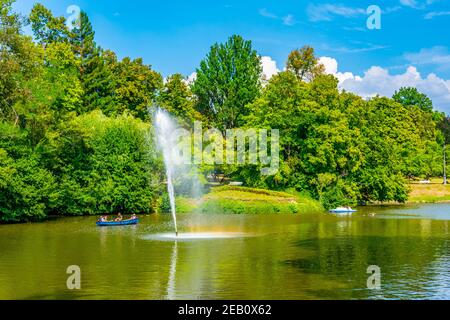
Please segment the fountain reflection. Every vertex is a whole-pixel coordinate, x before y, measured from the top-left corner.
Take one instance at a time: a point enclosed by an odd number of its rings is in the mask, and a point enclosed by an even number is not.
[[[174,244],[172,253],[170,271],[169,274],[169,278],[167,288],[167,292],[166,299],[169,300],[175,300],[176,298],[176,269],[177,265],[178,249],[178,245],[176,240]]]
[[[234,232],[226,232],[228,233],[220,232],[202,232],[200,233],[178,233],[178,236],[172,233],[164,233],[148,235],[141,238],[146,240],[167,241],[184,241],[205,240],[223,239],[236,238],[240,238],[252,236],[249,234]]]

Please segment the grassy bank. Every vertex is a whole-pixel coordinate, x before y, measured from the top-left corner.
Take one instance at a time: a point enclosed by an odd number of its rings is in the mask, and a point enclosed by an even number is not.
[[[442,179],[432,179],[430,184],[426,184],[414,183],[410,184],[410,190],[411,188],[410,196],[408,200],[409,203],[422,203],[445,202],[450,202],[450,185],[443,185]]]
[[[242,187],[227,186],[213,188],[210,193],[206,194],[202,199],[197,200],[182,198],[177,198],[177,211],[181,213],[193,212],[210,213],[245,214],[276,213],[296,214],[309,213],[318,213],[324,210],[319,202],[303,195],[296,195],[288,193],[259,189],[255,189]]]

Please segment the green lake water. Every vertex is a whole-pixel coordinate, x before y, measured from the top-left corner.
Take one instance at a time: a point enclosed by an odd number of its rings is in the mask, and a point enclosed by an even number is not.
[[[97,217],[63,218],[42,223],[15,225],[0,225],[0,299],[450,299],[450,204],[436,204],[417,207],[374,207],[362,208],[353,216],[311,215],[182,215],[178,217],[180,231],[184,233],[209,233],[230,236],[224,238],[186,239],[177,241],[157,236],[173,231],[171,215],[154,215],[142,217],[138,226],[98,228],[95,224]],[[71,265],[78,265],[81,270],[81,290],[70,291],[66,285],[66,268]],[[367,289],[367,268],[371,265],[378,265],[381,271],[381,290]]]

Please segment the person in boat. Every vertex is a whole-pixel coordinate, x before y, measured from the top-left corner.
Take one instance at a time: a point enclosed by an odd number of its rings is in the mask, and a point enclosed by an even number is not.
[[[115,220],[115,222],[119,222],[123,220],[121,213],[118,213],[118,216]]]
[[[136,214],[133,213],[130,219],[132,220],[137,219],[137,218]]]
[[[98,221],[101,222],[107,222],[107,217],[103,216],[101,216]]]

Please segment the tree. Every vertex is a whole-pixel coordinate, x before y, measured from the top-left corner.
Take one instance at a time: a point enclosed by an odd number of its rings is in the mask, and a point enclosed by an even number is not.
[[[22,86],[23,81],[33,78],[39,66],[39,60],[42,53],[36,45],[32,42],[32,38],[21,35],[22,22],[21,18],[16,14],[12,12],[12,0],[0,0],[0,120],[13,120],[16,126],[19,121],[19,115],[16,109],[15,105],[19,100],[26,99],[27,93]]]
[[[69,31],[63,17],[56,17],[42,5],[35,5],[30,17],[36,42],[21,33],[23,21],[12,9],[13,0],[0,0],[0,222],[42,219],[51,214],[68,214],[73,215],[124,212],[152,212],[163,192],[163,163],[156,152],[147,108],[155,102],[179,118],[183,125],[191,125],[195,119],[205,119],[222,130],[235,127],[273,129],[280,129],[280,160],[278,172],[272,176],[261,176],[261,165],[227,166],[213,167],[251,186],[282,190],[293,189],[307,193],[321,201],[326,208],[359,203],[382,201],[404,202],[408,196],[407,178],[436,176],[442,171],[443,146],[445,170],[445,146],[450,142],[450,118],[433,110],[432,101],[414,88],[401,88],[392,99],[377,97],[367,100],[356,95],[338,90],[338,81],[334,76],[325,74],[311,47],[305,47],[290,54],[286,70],[277,74],[262,88],[260,59],[250,42],[239,36],[231,36],[225,44],[214,44],[197,71],[197,78],[191,87],[180,74],[171,75],[163,84],[161,75],[140,59],[118,59],[115,53],[96,46],[92,26],[86,14],[82,12],[79,27]],[[187,188],[180,188],[183,194],[188,194]],[[214,169],[204,165],[205,170]]]
[[[9,124],[0,123],[0,222],[19,222],[43,219],[55,207],[58,197],[55,180],[53,174],[40,165],[40,158],[39,154],[26,145],[27,135],[20,129]],[[10,149],[9,153],[6,149]]]
[[[86,13],[83,10],[80,14],[80,21],[77,28],[76,26],[70,34],[70,42],[73,47],[73,50],[76,56],[82,61],[82,65],[91,58],[93,57],[96,52],[96,48],[97,46],[94,40],[95,34],[93,30],[92,25]],[[83,69],[81,69],[81,73],[83,73]]]
[[[450,145],[450,117],[445,115],[444,115],[438,124],[438,128],[442,134],[442,138],[444,143],[448,145],[449,143]]]
[[[29,141],[32,146],[36,146],[51,132],[56,129],[57,124],[71,113],[80,113],[82,110],[82,99],[83,91],[78,76],[78,61],[74,56],[69,44],[65,43],[49,43],[41,60],[37,61],[40,65],[39,71],[35,77],[22,81],[22,88],[27,94],[24,98],[17,101],[15,107],[20,119],[20,127],[28,131],[29,135]]]
[[[56,112],[55,116],[58,117],[62,116],[70,112],[74,112],[80,114],[82,110],[83,88],[78,74],[80,62],[71,49],[70,45],[66,43],[52,43],[47,48],[45,54],[45,62],[46,66],[43,77],[43,80],[47,81],[47,88],[53,85],[53,90],[57,92],[52,108]]]
[[[83,10],[80,14],[79,23],[69,34],[69,41],[72,47],[72,50],[75,56],[79,61],[79,77],[84,91],[83,98],[83,111],[88,112],[96,109],[100,109],[107,114],[111,114],[111,110],[115,110],[115,96],[116,80],[113,69],[117,61],[116,55],[108,50],[104,50],[96,45],[95,40],[95,34],[88,16]]]
[[[149,125],[128,115],[111,118],[104,116],[99,110],[80,116],[66,123],[58,144],[59,159],[60,163],[58,170],[60,193],[60,200],[57,209],[60,213],[75,215],[105,213],[113,214],[117,212],[128,213],[151,213],[157,198],[161,191],[162,171],[162,164],[155,154],[153,139],[150,135]]]
[[[216,127],[220,129],[233,128],[242,124],[240,117],[246,114],[245,105],[252,102],[259,95],[261,86],[260,82],[262,70],[260,58],[255,50],[253,50],[251,41],[244,40],[241,36],[233,35],[226,43],[213,45],[207,57],[201,62],[200,66],[197,70],[197,78],[192,87],[192,92],[196,95],[198,100],[196,108],[202,114]]]
[[[362,164],[359,129],[350,127],[347,117],[339,109],[339,95],[336,78],[329,76],[320,76],[310,83],[301,82],[292,72],[286,71],[274,76],[265,88],[261,97],[248,106],[251,112],[247,118],[249,127],[276,128],[280,130],[280,167],[278,173],[274,176],[257,178],[255,171],[244,168],[241,172],[241,176],[246,182],[256,186],[261,186],[261,178],[267,187],[278,189],[294,188],[309,192],[324,203],[328,207],[338,204],[355,204],[358,198],[358,190],[351,178]]]
[[[450,117],[446,116],[443,116],[441,120],[438,124],[438,129],[439,129],[441,133],[441,137],[443,148],[443,169],[444,183],[446,186],[447,182],[447,172],[446,168],[447,164],[447,158],[446,154],[447,146],[449,145],[450,141]]]
[[[41,4],[37,3],[33,6],[29,19],[31,23],[32,30],[37,41],[45,46],[50,43],[57,42],[67,42],[67,38],[69,32],[66,26],[66,19],[63,17],[54,17],[51,11]]]
[[[83,63],[82,70],[80,77],[84,93],[83,96],[83,112],[87,112],[99,109],[109,115],[114,114],[117,109],[116,96],[116,79],[113,68],[116,62],[116,56],[107,51],[103,51],[101,48],[97,48],[95,53],[88,60]]]
[[[436,143],[436,132],[432,113],[423,111],[417,107],[406,107],[388,98],[376,98],[366,101],[359,97],[345,92],[339,93],[337,86],[337,79],[330,75],[317,75],[312,82],[307,83],[297,78],[293,72],[286,71],[274,76],[263,90],[261,97],[248,105],[249,115],[244,118],[247,126],[259,128],[278,128],[280,132],[280,166],[277,175],[267,177],[261,176],[257,167],[248,166],[236,171],[236,177],[245,181],[248,185],[276,189],[294,188],[300,191],[308,192],[317,199],[327,208],[343,205],[354,205],[358,203],[394,201],[403,202],[407,200],[408,192],[405,176],[416,175],[428,175],[435,172],[440,153]]]
[[[433,105],[432,101],[428,97],[428,96],[418,91],[417,88],[411,87],[403,87],[394,93],[393,98],[395,101],[400,103],[404,106],[408,107],[409,106],[417,106],[422,110],[428,112],[433,112]]]
[[[115,101],[118,113],[121,113],[126,110],[129,110],[132,115],[143,120],[148,120],[149,118],[148,109],[156,99],[158,91],[160,90],[163,84],[162,76],[157,72],[152,70],[151,66],[144,64],[142,58],[132,60],[126,56],[122,61],[117,63],[113,68],[116,86],[115,91]]]
[[[158,104],[170,113],[187,124],[192,125],[195,120],[201,120],[201,115],[195,109],[195,103],[193,95],[187,83],[181,74],[175,74],[168,77],[158,97]]]
[[[299,80],[306,81],[311,81],[317,76],[324,73],[324,67],[315,56],[313,47],[308,46],[304,46],[303,48],[292,51],[289,55],[286,65],[286,69],[291,72],[295,74]]]

